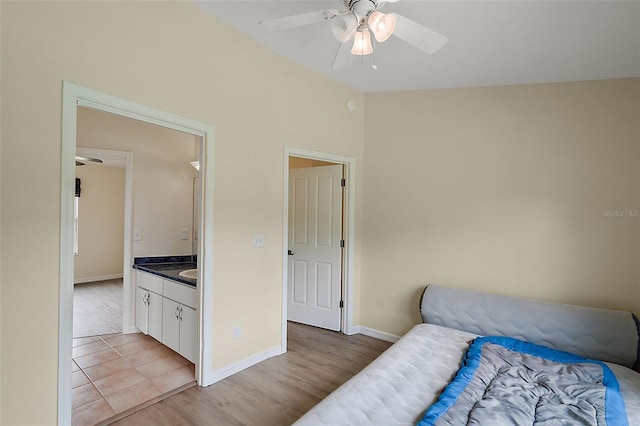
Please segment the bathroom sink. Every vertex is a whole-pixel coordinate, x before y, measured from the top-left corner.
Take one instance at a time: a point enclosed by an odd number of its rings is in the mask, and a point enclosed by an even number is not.
[[[193,279],[197,279],[197,275],[198,275],[197,269],[188,269],[180,272],[179,271],[179,276],[186,278]]]

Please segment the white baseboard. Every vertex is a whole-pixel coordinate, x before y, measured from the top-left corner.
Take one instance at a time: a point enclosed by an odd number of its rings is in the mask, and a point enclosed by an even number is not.
[[[256,364],[272,357],[282,354],[282,349],[280,345],[267,350],[229,365],[221,369],[205,372],[204,377],[205,375],[203,386],[208,386]]]
[[[399,340],[401,336],[396,335],[378,330],[362,326],[357,326],[353,328],[358,330],[359,333],[382,340],[394,343]]]
[[[115,274],[99,276],[83,278],[78,278],[74,279],[74,284],[78,284],[92,282],[110,280],[115,279],[119,279],[123,278],[123,274],[121,273],[119,274]]]

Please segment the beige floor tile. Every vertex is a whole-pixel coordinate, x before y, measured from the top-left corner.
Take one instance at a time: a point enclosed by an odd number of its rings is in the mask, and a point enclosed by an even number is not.
[[[147,350],[162,347],[162,344],[153,339],[142,339],[135,341],[121,345],[117,347],[117,351],[124,356],[145,350]]]
[[[109,376],[94,382],[95,386],[104,397],[131,387],[147,380],[142,374],[135,369],[131,368]]]
[[[110,361],[114,359],[119,358],[119,354],[112,349],[110,348],[104,351],[94,353],[87,355],[81,356],[74,359],[78,366],[83,369]]]
[[[131,364],[123,358],[119,356],[119,357],[110,361],[103,363],[84,369],[84,373],[87,375],[90,380],[94,382],[101,379],[109,376],[132,368]]]
[[[82,386],[74,388],[72,391],[72,408],[76,408],[104,398],[102,396],[91,383],[89,383]]]
[[[72,410],[72,426],[89,426],[94,425],[115,415],[116,413],[106,400],[101,399],[94,402],[84,405]]]
[[[97,340],[99,341],[94,342],[84,345],[78,346],[73,348],[72,356],[74,359],[78,357],[98,352],[103,351],[111,348],[101,340]]]
[[[181,365],[185,365],[192,364],[191,361],[190,361],[179,354],[174,352],[173,358],[177,360]]]
[[[145,382],[139,384],[128,388],[107,396],[105,398],[111,406],[116,412],[122,412],[142,403],[146,402],[161,395],[163,392],[160,391],[150,383],[145,381]]]
[[[172,357],[166,357],[135,367],[141,373],[147,378],[150,378],[158,376],[180,368],[182,364]]]
[[[84,385],[90,382],[86,375],[81,371],[80,370],[72,373],[72,388],[76,388],[80,386]]]
[[[130,354],[125,355],[125,357],[129,363],[134,366],[138,366],[163,358],[167,357],[171,357],[176,353],[163,346],[159,346],[153,348]]]
[[[100,338],[96,336],[89,336],[91,337],[87,337],[75,338],[73,340],[73,346],[74,348],[78,346],[85,345],[91,343],[96,342],[100,340]]]
[[[194,382],[194,365],[180,355],[153,339],[140,333],[126,335],[116,334],[74,339],[76,357],[72,362],[72,380],[73,384],[72,407],[72,426],[94,425],[103,422],[118,413],[123,412],[154,399],[166,393]]]
[[[150,379],[151,383],[159,390],[163,393],[168,392],[195,380],[193,366],[185,366],[165,374]]]
[[[130,343],[136,341],[145,339],[145,335],[141,333],[134,333],[130,334],[124,334],[112,335],[109,337],[101,336],[106,343],[112,347],[117,347],[127,343]]]

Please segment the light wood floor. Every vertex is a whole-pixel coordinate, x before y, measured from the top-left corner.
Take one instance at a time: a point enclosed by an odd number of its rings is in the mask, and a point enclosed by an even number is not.
[[[342,334],[294,323],[288,323],[288,352],[260,363],[206,388],[193,387],[133,414],[115,423],[120,426],[151,425],[246,425],[275,426],[290,425],[318,402],[367,365],[392,344],[362,335],[347,336]]]
[[[75,338],[108,334],[122,332],[123,298],[123,288],[122,279],[116,279],[103,281],[77,284],[74,287],[73,337]]]

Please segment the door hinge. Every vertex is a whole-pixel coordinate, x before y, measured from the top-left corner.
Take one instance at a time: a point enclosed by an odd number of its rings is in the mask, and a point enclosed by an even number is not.
[[[342,178],[340,182],[340,186],[343,187],[347,186],[346,185],[346,179]]]
[[[339,304],[339,308],[344,308],[344,301],[342,300],[340,300]]]
[[[340,247],[343,248],[345,247],[345,240],[343,239],[341,240],[340,241]]]

